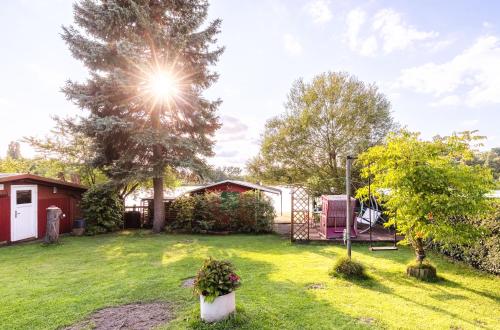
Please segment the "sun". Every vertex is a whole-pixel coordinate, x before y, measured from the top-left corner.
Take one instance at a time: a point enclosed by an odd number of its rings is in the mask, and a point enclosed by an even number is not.
[[[169,72],[165,71],[157,71],[150,75],[148,82],[148,86],[150,91],[152,95],[159,100],[168,100],[174,97],[178,94],[178,84],[177,80],[175,76]]]

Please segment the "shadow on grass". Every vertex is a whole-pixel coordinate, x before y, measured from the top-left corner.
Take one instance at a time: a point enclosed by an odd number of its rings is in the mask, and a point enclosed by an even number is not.
[[[221,322],[210,324],[200,320],[198,297],[193,295],[175,322],[176,327],[192,329],[331,329],[333,324],[340,328],[351,329],[365,329],[377,327],[377,321],[369,318],[357,318],[346,314],[338,310],[328,301],[317,297],[314,292],[309,286],[289,280],[273,280],[272,275],[277,271],[273,263],[241,257],[235,254],[229,255],[214,246],[209,246],[206,255],[219,259],[227,259],[235,264],[237,273],[242,277],[242,287],[236,291],[237,312],[235,316]],[[168,265],[175,268],[179,265],[186,268],[188,263],[194,274],[197,268],[201,266],[203,258],[195,259],[187,258]],[[321,315],[321,321],[318,321],[318,315]],[[366,319],[370,319],[370,324],[366,323]]]
[[[396,285],[413,286],[427,292],[428,296],[440,301],[459,300],[470,299],[463,295],[454,294],[442,289],[442,287],[451,287],[464,288],[459,284],[438,276],[438,279],[433,282],[422,281],[402,273],[401,274],[392,272],[380,271],[380,269],[377,273],[389,282],[393,282]],[[410,303],[428,310],[448,315],[453,318],[468,324],[476,328],[486,328],[479,323],[464,319],[461,315],[439,307],[424,303],[410,295],[403,295],[398,293],[379,282],[375,280],[369,280],[360,282],[352,281],[351,282],[363,288],[394,296],[406,301]],[[451,285],[450,283],[455,283]]]
[[[440,281],[436,282],[439,286],[450,288],[456,288],[470,292],[485,298],[491,299],[492,300],[496,303],[500,303],[500,295],[496,295],[492,292],[488,292],[477,290],[467,286],[465,286],[457,282],[453,281],[452,280],[440,277]]]

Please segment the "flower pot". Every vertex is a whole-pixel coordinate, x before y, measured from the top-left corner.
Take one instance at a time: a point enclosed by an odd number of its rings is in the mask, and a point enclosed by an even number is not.
[[[235,293],[234,291],[230,293],[222,296],[217,297],[213,302],[206,302],[204,296],[200,294],[200,303],[201,319],[207,322],[215,322],[220,321],[226,318],[235,311]]]

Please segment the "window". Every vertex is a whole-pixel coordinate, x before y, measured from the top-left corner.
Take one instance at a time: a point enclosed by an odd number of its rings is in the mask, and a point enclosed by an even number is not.
[[[32,191],[30,190],[17,190],[16,193],[16,202],[18,205],[21,204],[28,204],[32,203]]]

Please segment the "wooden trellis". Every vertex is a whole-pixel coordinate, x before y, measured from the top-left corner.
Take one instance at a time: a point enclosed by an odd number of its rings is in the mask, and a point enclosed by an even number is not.
[[[290,236],[292,242],[297,241],[309,241],[310,227],[310,197],[306,190],[302,187],[296,187],[292,190],[291,203],[291,227]]]

